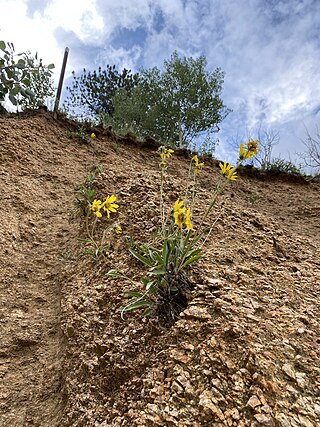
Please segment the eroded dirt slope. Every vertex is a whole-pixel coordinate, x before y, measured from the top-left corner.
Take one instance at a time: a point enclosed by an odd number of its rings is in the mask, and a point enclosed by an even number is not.
[[[65,128],[57,126],[50,116],[44,113],[31,118],[23,117],[0,119],[0,195],[2,208],[0,215],[1,229],[0,233],[1,255],[0,259],[1,295],[0,319],[1,333],[0,368],[0,426],[20,426],[31,425],[52,427],[59,424],[65,403],[62,389],[64,373],[63,357],[64,353],[64,343],[60,326],[60,311],[61,289],[63,282],[63,270],[60,258],[64,247],[72,235],[73,231],[69,224],[69,211],[73,209],[74,189],[82,178],[91,163],[90,149],[85,149],[79,144],[73,143],[67,137]]]
[[[143,268],[129,256],[126,235],[140,242],[148,241],[157,223],[159,204],[159,176],[156,146],[142,145],[112,137],[111,133],[97,130],[97,137],[88,146],[67,136],[70,124],[55,121],[45,112],[34,116],[0,119],[0,195],[3,208],[0,213],[1,281],[0,426],[260,426],[318,426],[320,417],[320,372],[319,367],[320,207],[319,184],[299,182],[269,177],[242,176],[225,192],[208,222],[215,225],[203,249],[204,257],[189,273],[196,287],[189,296],[189,306],[170,330],[160,325],[154,320],[141,320],[139,314],[128,315],[122,321],[118,310],[124,300],[123,292],[133,287],[129,281],[109,278],[105,273],[115,265],[133,279],[138,290]],[[94,183],[101,198],[113,193],[117,195],[120,208],[110,221],[122,225],[123,235],[110,237],[110,249],[105,259],[94,258],[84,252],[85,246],[77,237],[83,236],[83,220],[73,214],[77,188],[90,173],[95,175]],[[188,177],[189,160],[176,154],[170,163],[165,184],[166,199],[171,203],[183,195]],[[219,177],[217,166],[207,161],[203,173],[199,174],[199,199],[194,212],[194,223],[204,208]]]

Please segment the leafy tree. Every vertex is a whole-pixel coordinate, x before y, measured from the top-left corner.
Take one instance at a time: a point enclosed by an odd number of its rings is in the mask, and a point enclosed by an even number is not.
[[[41,65],[35,62],[36,56],[35,58],[31,57],[29,52],[25,52],[17,54],[15,52],[14,45],[11,43],[6,43],[0,39],[0,66],[0,103],[3,103],[7,97],[14,106],[19,106],[19,101],[23,98],[30,100],[36,96],[31,89],[34,78],[40,74],[45,75],[49,78],[51,76],[54,65],[43,66],[41,59],[40,61]]]
[[[80,76],[76,76],[75,71],[72,72],[73,78],[72,86],[67,86],[67,90],[70,94],[64,103],[64,108],[70,113],[77,117],[96,120],[100,120],[100,115],[112,116],[114,111],[112,98],[119,89],[123,89],[129,94],[134,86],[139,82],[139,74],[132,74],[130,70],[125,69],[120,73],[116,70],[115,65],[112,66],[108,65],[105,71],[100,67],[92,72],[84,69]]]
[[[162,72],[156,67],[150,70],[140,69],[141,79],[138,85],[134,87],[130,95],[122,91],[118,91],[113,98],[114,113],[111,122],[116,128],[121,130],[127,127],[136,132],[141,136],[148,135],[174,146],[180,146],[185,147],[190,145],[191,141],[205,133],[218,132],[219,124],[230,112],[224,105],[220,97],[222,89],[224,74],[219,67],[213,72],[206,71],[207,61],[203,55],[197,59],[189,58],[179,58],[178,53],[174,52],[169,61],[164,61],[164,71]]]

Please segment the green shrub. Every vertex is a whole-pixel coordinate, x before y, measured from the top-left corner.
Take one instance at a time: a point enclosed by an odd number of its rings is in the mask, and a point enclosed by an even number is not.
[[[301,168],[295,165],[290,161],[285,160],[280,158],[276,158],[271,160],[270,164],[268,165],[267,170],[275,172],[280,172],[296,174],[300,174],[302,173]]]
[[[39,106],[39,102],[42,103],[45,95],[43,91],[42,82],[50,79],[54,65],[43,66],[41,58],[38,62],[37,55],[33,57],[27,52],[16,54],[13,43],[6,43],[0,39],[0,103],[5,101],[7,97],[12,104],[17,107],[20,105],[27,107]],[[46,88],[49,90],[48,96],[53,94],[50,85]]]

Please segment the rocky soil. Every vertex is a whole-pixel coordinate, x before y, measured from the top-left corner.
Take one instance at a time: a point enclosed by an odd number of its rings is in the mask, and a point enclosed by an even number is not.
[[[203,246],[203,258],[188,271],[195,288],[188,294],[188,306],[170,329],[154,317],[141,319],[140,313],[128,314],[122,320],[119,309],[126,301],[125,291],[142,290],[140,278],[146,273],[142,265],[129,254],[128,241],[149,242],[158,223],[159,201],[159,174],[157,144],[151,140],[140,142],[128,137],[117,137],[110,129],[88,129],[88,135],[94,130],[97,136],[88,143],[70,136],[77,128],[76,124],[60,119],[54,120],[49,112],[40,111],[34,114],[0,118],[0,195],[3,207],[0,213],[0,279],[1,292],[0,321],[1,335],[0,362],[0,426],[62,426],[142,426],[278,426],[283,427],[320,426],[320,339],[319,330],[320,308],[320,185],[297,177],[262,174],[250,168],[239,171],[239,179],[226,189],[208,220],[213,229]],[[74,205],[83,183],[96,187],[100,198],[116,193],[119,210],[110,219],[99,221],[98,231],[110,226],[108,237],[109,248],[105,256],[93,257],[85,241],[85,222]],[[170,205],[185,193],[190,160],[185,152],[176,152],[170,162],[165,181],[166,199]],[[197,203],[194,210],[195,228],[220,176],[216,162],[204,158],[205,168],[199,176]],[[121,269],[132,281],[109,277],[106,273],[113,267]],[[112,231],[115,224],[121,225],[123,233],[117,237]]]

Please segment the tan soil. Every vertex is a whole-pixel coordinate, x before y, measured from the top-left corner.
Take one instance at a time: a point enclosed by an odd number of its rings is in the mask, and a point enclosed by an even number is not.
[[[240,177],[225,192],[208,222],[216,224],[204,247],[204,257],[189,271],[196,288],[188,295],[189,305],[172,328],[161,327],[155,319],[141,320],[139,313],[129,314],[122,321],[118,309],[126,300],[122,293],[133,288],[129,281],[109,278],[105,273],[115,265],[132,277],[138,290],[145,270],[129,254],[125,235],[143,243],[149,240],[157,224],[159,189],[157,146],[152,140],[140,143],[128,138],[118,138],[108,129],[94,129],[98,137],[87,144],[68,136],[68,131],[76,129],[74,124],[60,119],[56,121],[44,110],[35,114],[0,118],[0,192],[2,207],[0,215],[1,272],[0,426],[101,426],[320,426],[320,338],[319,334],[320,242],[320,184],[292,177],[264,175],[250,169],[240,172]],[[83,219],[75,215],[76,191],[90,173],[95,175],[94,183],[101,198],[113,193],[117,195],[120,208],[109,222],[122,224],[123,234],[119,239],[112,233],[107,257],[95,258],[85,252]],[[165,189],[170,204],[183,195],[188,173],[189,162],[184,153],[175,153],[167,173]],[[195,223],[219,177],[217,164],[207,159],[205,169],[199,176],[199,202],[194,213]]]

